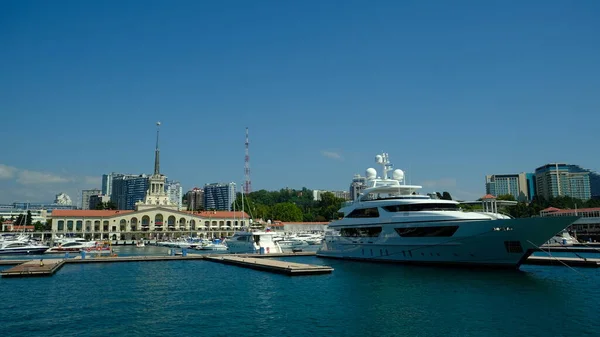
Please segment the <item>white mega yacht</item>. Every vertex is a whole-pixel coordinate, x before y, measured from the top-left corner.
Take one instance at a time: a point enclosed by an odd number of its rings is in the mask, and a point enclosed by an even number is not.
[[[383,166],[382,176],[378,177],[374,167],[366,170],[367,186],[361,195],[354,201],[341,208],[344,218],[332,222],[317,255],[323,257],[373,261],[429,264],[471,265],[518,268],[534,250],[575,221],[578,217],[540,217],[515,219],[503,214],[488,212],[463,212],[458,201],[433,199],[427,195],[416,194],[421,186],[404,184],[404,171],[397,169],[392,172],[392,178],[387,177],[391,167],[387,152],[376,156],[376,162]]]

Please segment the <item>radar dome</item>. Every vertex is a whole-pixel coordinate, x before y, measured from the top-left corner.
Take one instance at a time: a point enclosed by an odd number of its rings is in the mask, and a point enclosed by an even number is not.
[[[393,179],[401,181],[405,180],[404,179],[404,172],[400,169],[395,169],[393,172]]]
[[[375,160],[376,163],[382,163],[383,161],[383,157],[380,155],[376,155]]]
[[[372,179],[376,178],[377,172],[374,168],[368,168],[366,171],[366,178],[368,179]]]

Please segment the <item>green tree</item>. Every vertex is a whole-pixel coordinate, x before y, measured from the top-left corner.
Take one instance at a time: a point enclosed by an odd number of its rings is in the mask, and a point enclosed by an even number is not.
[[[272,208],[272,216],[273,220],[287,221],[296,222],[302,221],[303,216],[300,208],[293,203],[289,202],[281,203],[275,204]]]
[[[520,202],[516,204],[518,205],[509,206],[507,209],[508,213],[513,217],[518,218],[530,217],[536,215],[535,210],[535,208],[531,207],[525,203],[524,202]]]
[[[482,205],[480,204],[460,204],[460,208],[464,211],[481,211],[482,209]]]
[[[96,205],[95,209],[98,210],[116,210],[117,208],[116,204],[112,201],[107,201],[109,202],[101,202]]]
[[[503,194],[505,195],[500,195],[496,198],[497,200],[512,201],[516,201],[515,197],[511,194]]]
[[[25,224],[27,226],[31,226],[32,224],[32,215],[30,210],[28,210],[26,215]]]
[[[34,230],[37,231],[43,231],[45,226],[40,221],[36,221],[33,225],[34,225]]]
[[[321,194],[321,199],[318,203],[318,207],[319,209],[318,213],[321,217],[326,219],[326,221],[332,220],[337,218],[337,213],[341,206],[345,200],[340,198],[335,197],[334,193],[328,192],[324,192],[326,193]]]
[[[52,219],[51,219],[47,220],[47,221],[45,225],[44,230],[49,231],[53,230],[52,229]]]

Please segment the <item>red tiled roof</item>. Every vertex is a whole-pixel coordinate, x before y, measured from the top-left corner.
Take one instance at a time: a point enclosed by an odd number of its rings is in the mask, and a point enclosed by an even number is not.
[[[551,207],[541,211],[546,211],[549,209],[555,209],[555,211],[551,211],[549,212],[556,213],[566,213],[583,212],[587,212],[600,211],[600,207],[592,208],[571,209],[560,209]]]
[[[486,194],[486,195],[482,197],[482,200],[487,199],[496,199],[496,197],[490,194]]]
[[[237,218],[241,219],[244,218],[249,219],[249,215],[245,212],[239,211],[232,212],[234,211],[203,211],[199,212],[185,211],[185,213],[206,218]]]
[[[105,217],[116,216],[129,213],[134,212],[133,210],[52,210],[52,217]]]
[[[134,213],[137,211],[131,210],[52,210],[52,217],[110,217]],[[244,218],[248,219],[249,215],[247,213],[239,211],[234,212],[232,211],[211,211],[195,212],[187,211],[167,210],[163,210],[166,212],[174,212],[193,215],[205,218],[237,218],[241,219]]]
[[[542,210],[542,212],[553,212],[560,211],[561,209],[553,207],[549,207],[547,208]]]
[[[14,225],[16,226],[12,226],[12,231],[24,230],[28,230],[28,229],[32,230],[36,227],[32,226],[22,226]]]
[[[293,225],[327,225],[330,223],[328,222],[289,222],[275,221],[269,226],[276,227],[282,227],[286,225],[286,224]]]
[[[280,223],[286,224],[303,225],[326,225],[330,223],[331,222],[282,222]]]

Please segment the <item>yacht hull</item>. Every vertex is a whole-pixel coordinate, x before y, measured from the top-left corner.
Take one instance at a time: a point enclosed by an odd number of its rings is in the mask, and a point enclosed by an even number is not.
[[[39,255],[44,254],[44,252],[50,247],[36,247],[34,248],[29,248],[7,249],[1,249],[0,252],[1,255],[28,255],[26,254],[33,255]]]
[[[396,233],[396,228],[403,228],[408,225],[402,222],[378,224],[384,228],[378,237],[359,237],[327,236],[316,255],[322,257],[369,261],[422,264],[437,264],[517,268],[536,250],[549,239],[575,221],[578,217],[538,217],[534,218],[487,220],[428,222],[425,226],[459,226],[458,230],[451,237],[402,237]]]

